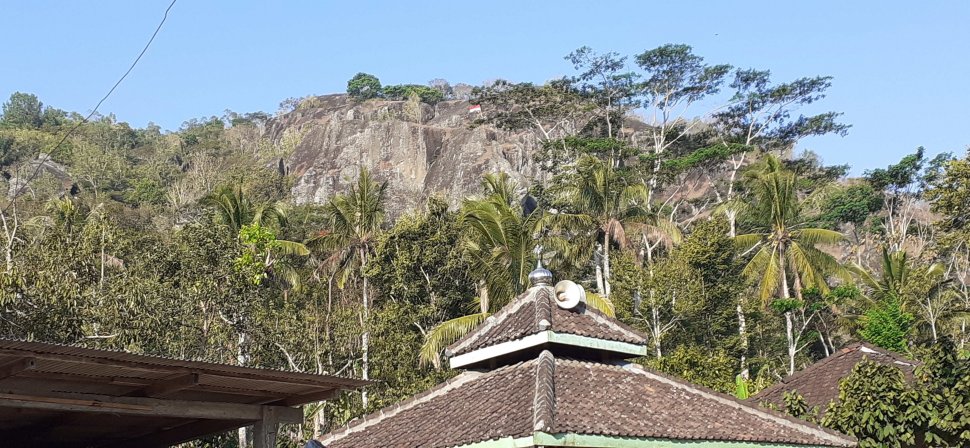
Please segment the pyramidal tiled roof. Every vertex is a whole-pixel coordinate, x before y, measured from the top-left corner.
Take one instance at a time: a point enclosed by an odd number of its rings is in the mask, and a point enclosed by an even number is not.
[[[572,446],[606,446],[578,444],[576,437],[624,438],[628,446],[650,446],[658,440],[675,441],[688,448],[693,441],[744,442],[754,444],[782,444],[819,447],[855,447],[854,439],[809,423],[751,405],[733,398],[659,374],[634,364],[612,364],[558,358],[549,351],[543,351],[536,358],[483,373],[469,371],[414,398],[352,422],[345,428],[325,436],[321,441],[328,448],[376,448],[453,447],[489,441],[500,443],[492,446],[562,446],[561,441],[574,437]]]
[[[820,413],[824,413],[830,402],[839,399],[839,382],[851,373],[854,367],[864,359],[899,368],[908,380],[913,378],[914,371],[918,363],[900,354],[878,347],[863,343],[854,343],[772,385],[749,398],[753,403],[769,403],[780,409],[784,408],[784,394],[791,391],[796,391],[802,396],[809,407],[817,407]]]
[[[571,309],[564,309],[557,306],[554,289],[549,286],[537,286],[530,289],[504,308],[490,317],[478,328],[447,348],[447,353],[452,356],[460,355],[484,348],[519,339],[545,331],[637,345],[644,345],[647,341],[645,336],[597,310],[581,304]]]

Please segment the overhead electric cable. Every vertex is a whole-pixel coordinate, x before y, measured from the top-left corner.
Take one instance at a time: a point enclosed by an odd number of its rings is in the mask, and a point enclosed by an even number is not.
[[[72,127],[64,135],[54,146],[44,153],[42,159],[36,164],[35,168],[31,174],[27,179],[21,182],[18,179],[19,186],[14,193],[9,202],[1,211],[5,213],[8,209],[17,199],[30,182],[38,175],[43,167],[50,159],[52,155],[80,126],[88,122],[89,119],[96,114],[99,108],[132,71],[144,55],[159,33],[162,27],[166,21],[169,13],[177,0],[173,0],[166,9],[160,22],[144,47],[126,71],[100,100],[88,115],[78,122]]]

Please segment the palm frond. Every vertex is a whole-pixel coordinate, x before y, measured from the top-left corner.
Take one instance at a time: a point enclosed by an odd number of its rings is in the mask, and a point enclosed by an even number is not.
[[[751,234],[747,234],[735,236],[733,239],[735,247],[742,253],[748,251],[756,245],[764,241],[766,235],[758,233],[753,233]]]
[[[820,244],[835,244],[845,239],[842,233],[832,230],[816,228],[805,228],[792,231],[791,234],[792,239],[797,241],[804,245],[813,246]]]
[[[778,290],[781,277],[777,251],[771,246],[764,246],[758,250],[742,271],[743,276],[756,282],[758,286],[759,298],[766,304],[775,296]]]
[[[445,321],[436,326],[427,333],[424,344],[421,348],[419,355],[419,361],[422,366],[430,364],[435,364],[441,352],[448,346],[467,334],[473,329],[482,323],[489,315],[488,313],[476,313]]]
[[[615,317],[615,305],[611,300],[596,293],[587,291],[585,297],[587,306],[598,310],[610,317]]]
[[[276,240],[274,244],[281,254],[286,255],[292,255],[307,256],[310,252],[306,245],[303,243],[285,240]]]

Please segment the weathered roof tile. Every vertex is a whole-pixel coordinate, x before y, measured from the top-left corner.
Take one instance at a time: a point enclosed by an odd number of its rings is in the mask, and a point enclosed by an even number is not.
[[[459,355],[483,348],[529,336],[544,330],[551,330],[558,333],[591,337],[599,339],[637,344],[646,344],[645,336],[596,310],[582,304],[572,309],[563,309],[556,305],[553,287],[534,287],[491,317],[480,327],[449,347],[450,355]],[[549,322],[548,326],[542,324],[544,320]]]
[[[465,374],[435,389],[423,398],[406,402],[397,410],[365,418],[363,423],[327,436],[322,440],[327,448],[362,448],[447,447],[507,437],[524,437],[539,431],[551,434],[567,433],[684,440],[742,441],[832,447],[854,446],[851,438],[775,412],[761,409],[727,396],[632,365],[623,366],[555,358],[548,352],[543,352],[537,359],[505,367],[483,374]]]
[[[802,396],[809,407],[817,407],[820,413],[824,413],[829,403],[839,398],[839,382],[851,373],[854,367],[865,358],[875,362],[900,368],[907,379],[911,379],[917,363],[899,354],[863,343],[854,343],[790,376],[752,396],[749,400],[756,403],[769,403],[780,409],[784,408],[784,393],[796,390]]]

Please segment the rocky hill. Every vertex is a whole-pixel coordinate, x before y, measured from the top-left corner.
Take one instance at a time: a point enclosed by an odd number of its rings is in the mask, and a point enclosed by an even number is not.
[[[490,126],[471,127],[474,116],[468,113],[468,103],[464,101],[445,101],[432,106],[414,101],[395,101],[373,100],[357,102],[345,95],[326,95],[307,100],[295,111],[272,120],[267,126],[265,135],[278,144],[285,140],[293,148],[285,160],[286,168],[296,179],[292,194],[297,203],[323,202],[335,193],[342,191],[352,182],[361,167],[369,169],[380,178],[389,182],[388,196],[391,215],[397,215],[418,205],[431,195],[441,195],[454,204],[480,190],[480,178],[486,172],[506,172],[524,185],[536,171],[531,159],[538,142],[531,134],[505,132]]]

